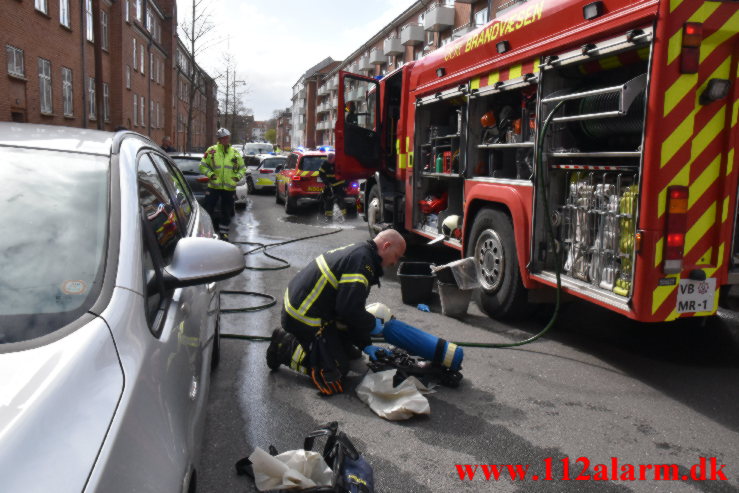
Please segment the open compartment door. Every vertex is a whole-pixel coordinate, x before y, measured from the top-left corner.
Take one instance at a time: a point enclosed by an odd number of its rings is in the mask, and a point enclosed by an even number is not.
[[[375,79],[339,71],[338,110],[335,132],[336,164],[338,174],[345,179],[356,179],[367,178],[380,168],[381,153],[379,136],[377,131],[379,127],[379,83]]]

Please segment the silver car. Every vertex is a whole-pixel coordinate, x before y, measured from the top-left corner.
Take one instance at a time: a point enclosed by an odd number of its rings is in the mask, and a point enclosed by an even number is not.
[[[233,245],[215,239],[210,219],[197,203],[180,172],[151,140],[131,132],[112,133],[58,126],[0,123],[0,284],[0,488],[4,492],[187,492],[193,486],[208,394],[211,367],[218,363],[219,282],[244,270],[243,254]]]
[[[246,180],[247,186],[250,193],[257,191],[267,190],[274,191],[276,184],[276,174],[285,164],[287,160],[287,156],[280,156],[268,154],[256,155],[260,163],[257,168],[253,170],[249,169],[247,173]]]

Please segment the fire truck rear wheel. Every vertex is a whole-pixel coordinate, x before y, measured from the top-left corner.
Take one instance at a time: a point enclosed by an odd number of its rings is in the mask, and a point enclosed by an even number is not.
[[[509,319],[518,317],[524,312],[526,304],[526,291],[521,281],[512,223],[508,216],[503,212],[495,209],[483,209],[476,216],[471,232],[467,255],[474,258],[478,267],[478,276],[481,286],[475,297],[480,308],[490,316],[499,319]]]

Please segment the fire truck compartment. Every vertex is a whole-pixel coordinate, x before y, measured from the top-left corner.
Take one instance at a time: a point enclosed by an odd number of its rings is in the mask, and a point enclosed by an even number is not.
[[[622,51],[543,67],[540,79],[537,131],[546,133],[539,136],[542,167],[536,172],[541,172],[546,189],[538,189],[534,217],[534,237],[531,269],[550,276],[557,267],[565,279],[590,286],[589,291],[626,299],[632,296],[636,227],[638,216],[639,178],[642,161],[648,75],[649,45],[637,43]],[[552,223],[558,256],[554,252],[546,238],[547,221]],[[550,121],[545,131],[544,123],[550,116]],[[542,204],[546,197],[548,209]]]

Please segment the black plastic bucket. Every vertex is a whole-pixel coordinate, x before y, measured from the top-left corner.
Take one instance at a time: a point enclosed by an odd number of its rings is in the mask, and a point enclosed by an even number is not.
[[[431,269],[431,263],[423,262],[402,262],[399,266],[398,271],[401,287],[402,300],[404,304],[415,305],[421,303],[428,303],[431,297],[435,279]]]

